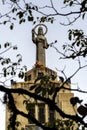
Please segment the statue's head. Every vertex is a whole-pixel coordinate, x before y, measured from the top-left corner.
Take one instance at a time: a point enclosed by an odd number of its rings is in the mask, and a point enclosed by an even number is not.
[[[39,35],[43,35],[43,28],[41,27],[38,28],[38,33]]]

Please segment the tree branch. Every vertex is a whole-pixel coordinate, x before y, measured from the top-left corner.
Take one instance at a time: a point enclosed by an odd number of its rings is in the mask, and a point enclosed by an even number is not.
[[[37,100],[43,101],[44,102],[50,106],[51,109],[52,107],[52,110],[56,110],[60,115],[61,116],[64,118],[72,119],[72,120],[76,122],[80,122],[82,124],[86,127],[87,127],[87,123],[85,123],[82,119],[84,118],[82,118],[77,115],[69,115],[63,112],[51,99],[42,97],[38,95],[37,95],[34,93],[29,92],[26,90],[20,88],[16,89],[11,89],[5,88],[5,87],[0,85],[0,91],[5,92],[8,94],[15,93],[13,94],[17,93],[20,94],[24,94],[33,98]],[[28,119],[28,115],[23,114],[25,115],[23,116],[26,116]],[[24,113],[20,112],[18,113],[22,114]]]

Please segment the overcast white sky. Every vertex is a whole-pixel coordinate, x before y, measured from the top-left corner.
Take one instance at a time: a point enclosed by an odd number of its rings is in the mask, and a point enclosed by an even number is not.
[[[36,50],[35,46],[32,41],[31,36],[31,31],[33,27],[34,27],[32,23],[26,22],[25,24],[19,25],[16,23],[14,28],[15,29],[11,31],[7,24],[6,26],[0,25],[0,44],[2,44],[6,42],[10,42],[14,45],[17,45],[19,49],[18,48],[19,53],[21,53],[23,57],[23,64],[27,65],[28,69],[30,69],[34,66],[35,62],[35,50]],[[83,29],[87,35],[86,29],[87,25],[87,18],[85,18],[85,21],[79,20],[72,26],[65,27],[59,24],[60,21],[66,21],[65,18],[63,18],[57,17],[57,20],[53,23],[55,24],[46,23],[47,27],[48,27],[48,31],[46,35],[49,44],[50,43],[56,40],[58,41],[57,45],[54,45],[60,49],[63,43],[65,43],[68,41],[67,38],[67,30],[70,28],[74,28]],[[46,51],[46,63],[47,67],[52,68],[50,69],[56,70],[56,68],[60,70],[64,68],[64,66],[66,66],[66,70],[65,71],[67,75],[68,76],[69,76],[75,71],[77,66],[78,66],[77,61],[67,60],[59,60],[59,54],[52,48],[48,48]],[[83,69],[85,70],[81,70],[72,80],[72,83],[78,84],[81,89],[86,90],[87,90],[86,83],[87,85],[87,79],[86,77],[87,73],[87,69]],[[1,102],[0,104],[0,128],[1,130],[5,130],[4,124],[5,124],[4,114],[5,108],[3,108]],[[40,4],[42,5],[46,4],[43,2],[46,0],[32,0],[32,2],[35,2]],[[79,94],[80,97],[86,99],[86,95],[83,94]],[[12,57],[14,57],[14,52],[9,55]],[[54,0],[55,4],[57,1],[58,0]],[[61,4],[61,0],[59,0],[60,2]],[[57,5],[58,7],[61,5]],[[84,63],[83,60],[82,63]],[[57,74],[60,75],[60,73]],[[86,59],[85,60],[86,62]]]

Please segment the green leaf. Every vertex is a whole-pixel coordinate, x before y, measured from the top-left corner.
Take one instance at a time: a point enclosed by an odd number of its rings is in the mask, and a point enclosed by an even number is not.
[[[10,45],[9,41],[8,43],[7,41],[4,45],[5,48],[9,47]]]
[[[45,22],[46,21],[46,17],[41,17],[40,22]],[[50,18],[49,17],[49,19],[50,19]],[[49,21],[49,20],[48,19],[48,21]]]
[[[36,88],[36,85],[32,85],[29,90],[31,91]]]
[[[73,1],[70,1],[69,5],[72,6],[73,5]]]
[[[18,49],[17,46],[13,46],[13,50],[17,50]]]
[[[51,87],[51,89],[48,89],[48,94],[51,95],[54,93],[55,89],[55,87]]]
[[[68,45],[63,45],[63,50],[65,50],[67,46]]]
[[[2,61],[1,64],[4,65],[5,63],[5,61]]]
[[[80,115],[85,116],[87,115],[87,107],[85,107],[82,105],[80,106],[79,106],[77,110]]]
[[[83,13],[82,15],[82,19],[84,19],[86,13]]]
[[[25,22],[26,20],[24,18],[20,20],[19,23],[20,24]]]
[[[16,124],[17,128],[20,124],[21,126],[21,122],[17,121]]]
[[[40,93],[42,89],[41,86],[38,86],[35,90],[36,95],[37,94]]]
[[[21,61],[22,63],[22,58],[18,59],[19,64]]]
[[[22,16],[23,18],[24,12],[20,11],[19,11],[17,14],[21,20]]]
[[[80,45],[80,41],[78,41],[77,44],[78,47]]]
[[[21,57],[21,54],[17,54],[16,57],[20,57],[19,56]]]
[[[13,22],[10,26],[10,29],[13,30],[14,25]]]
[[[36,24],[36,21],[34,21],[33,24]]]
[[[67,31],[69,32],[68,37],[69,40],[72,40],[72,30]]]
[[[17,9],[17,8],[14,7],[12,10],[12,14],[13,13],[18,10]]]
[[[7,75],[6,72],[7,72],[6,68],[4,71],[4,77],[8,76]]]
[[[30,16],[28,16],[28,17],[28,21],[33,21],[34,19],[33,15],[32,17]]]
[[[47,91],[46,92],[46,88],[42,88],[42,96],[45,96]]]
[[[30,9],[29,8],[29,4],[27,2],[26,4],[26,10]]]
[[[55,21],[52,19],[51,22],[52,23]]]
[[[55,43],[57,43],[57,40],[55,40]]]
[[[11,75],[13,75],[13,72],[11,72]]]
[[[73,47],[75,44],[75,42],[73,42],[72,45]]]
[[[70,99],[70,103],[74,106],[78,103],[81,103],[83,101],[81,100],[77,97],[73,97]]]
[[[11,60],[9,59],[11,58],[7,58],[6,61],[7,64],[9,64]]]
[[[18,74],[19,79],[20,78],[23,79],[24,77],[24,72],[19,71],[21,72]]]
[[[0,45],[0,50],[1,48],[1,43]]]
[[[3,24],[5,25],[7,22],[8,21],[4,21]]]
[[[0,60],[3,60],[3,57],[0,57]]]
[[[28,11],[30,15],[31,17],[32,15],[32,11],[29,9]]]
[[[17,65],[17,64],[16,62],[11,65],[15,66]]]

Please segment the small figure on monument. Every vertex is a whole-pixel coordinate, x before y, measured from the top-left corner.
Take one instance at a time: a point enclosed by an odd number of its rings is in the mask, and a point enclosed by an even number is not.
[[[44,36],[47,32],[47,27],[45,25],[41,24],[40,24],[36,26],[35,27],[32,31],[32,40],[36,45],[36,62],[38,62],[42,65],[45,66],[45,59],[46,61],[45,54],[45,48],[46,50],[49,46],[47,42],[47,40],[45,36]],[[38,27],[38,35],[35,31],[35,30],[37,26],[39,26],[41,27]],[[46,30],[44,34],[43,30],[43,27],[42,28],[41,25],[44,26]]]

